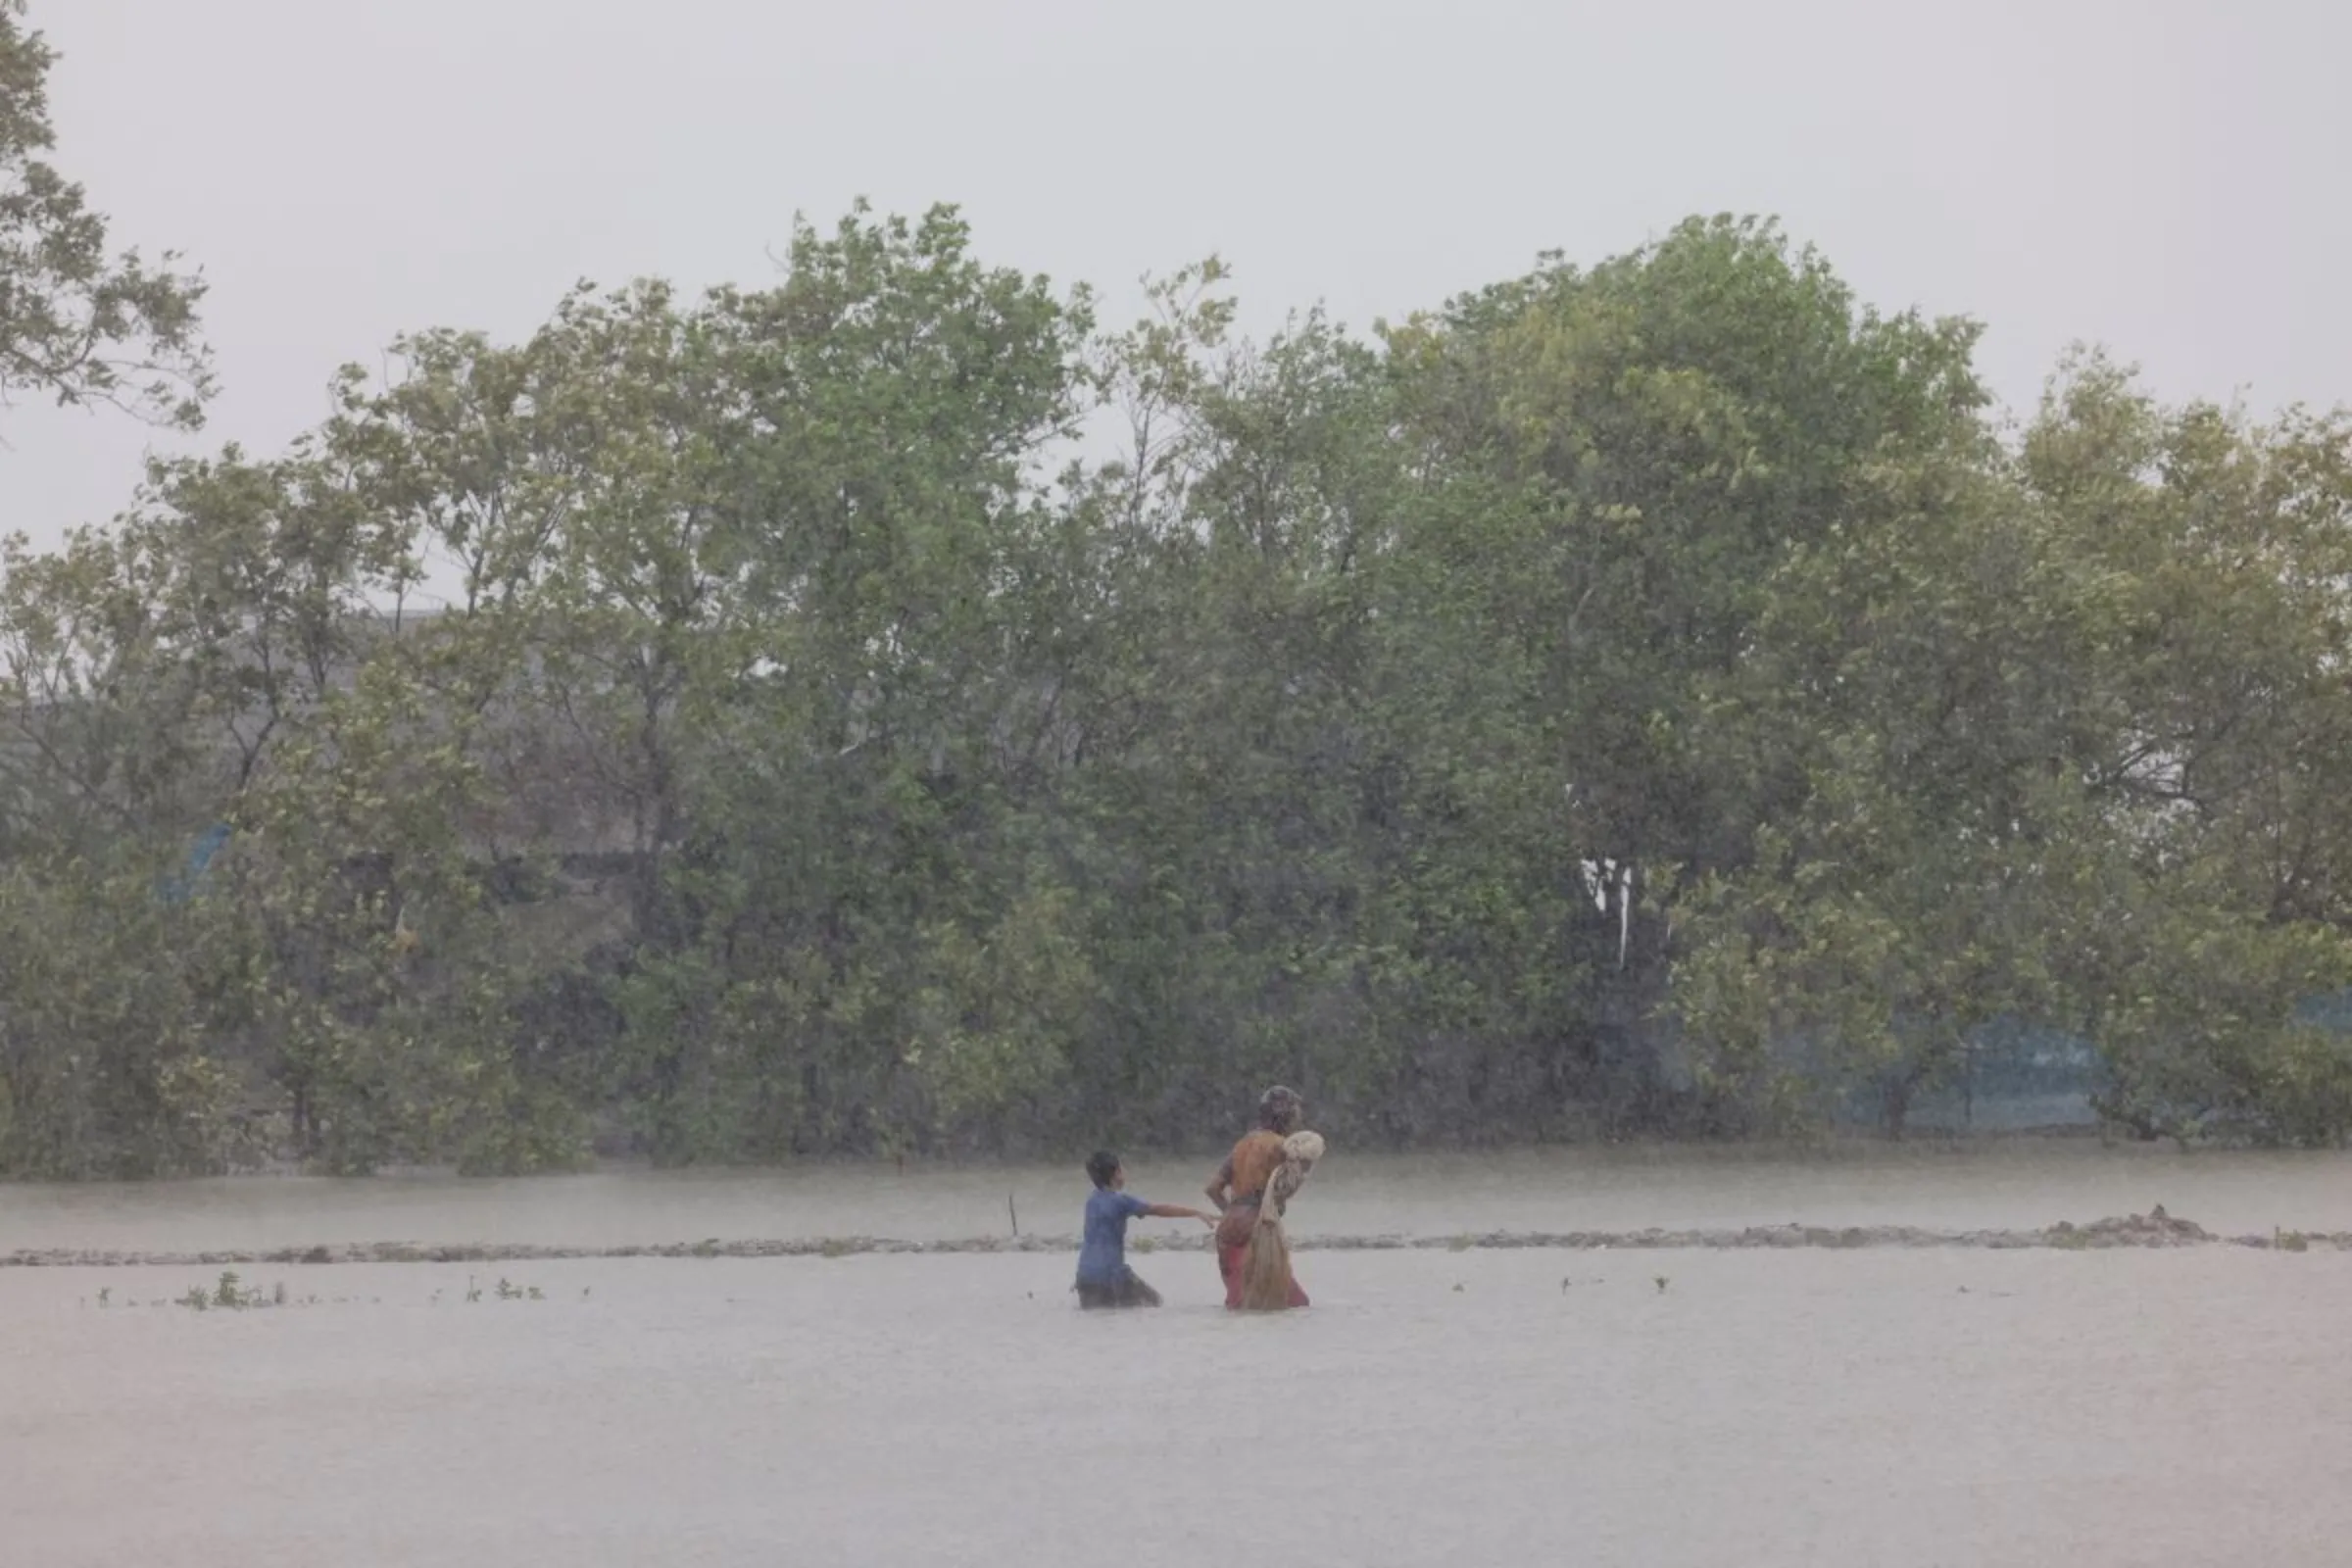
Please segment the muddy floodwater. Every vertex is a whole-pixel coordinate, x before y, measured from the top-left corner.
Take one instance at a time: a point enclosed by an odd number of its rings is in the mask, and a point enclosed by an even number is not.
[[[2352,1559],[2350,1251],[2214,1244],[2091,1249],[1904,1246],[1800,1250],[1616,1247],[1300,1251],[1312,1311],[1268,1319],[1228,1317],[1207,1256],[1161,1250],[1132,1259],[1170,1302],[1158,1313],[1081,1315],[1071,1307],[1067,1252],[245,1265],[233,1289],[261,1304],[197,1310],[177,1298],[220,1290],[218,1267],[0,1266],[0,1563],[253,1568],[426,1564],[1208,1564],[1238,1555],[1305,1564],[2339,1564]],[[1301,1236],[1462,1236],[1788,1225],[2020,1229],[2165,1208],[2217,1234],[2352,1231],[2352,1162],[2059,1148],[1791,1159],[1637,1155],[1327,1163],[1298,1203]],[[0,1189],[0,1252],[190,1253],[373,1241],[593,1248],[766,1237],[966,1238],[1068,1233],[1084,1187],[1058,1172],[832,1171],[793,1176],[606,1176],[521,1183],[242,1181],[157,1188]],[[1183,1202],[1199,1162],[1138,1162],[1137,1192]],[[1145,1221],[1138,1237],[1180,1238],[1179,1222]]]

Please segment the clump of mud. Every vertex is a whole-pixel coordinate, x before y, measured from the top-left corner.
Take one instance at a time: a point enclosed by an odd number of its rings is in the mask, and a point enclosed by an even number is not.
[[[2065,1220],[2040,1229],[1942,1230],[1898,1226],[1830,1228],[1797,1224],[1739,1229],[1646,1230],[1623,1232],[1498,1232],[1442,1237],[1357,1236],[1298,1236],[1291,1244],[1298,1250],[1691,1250],[1919,1248],[2100,1250],[2216,1246],[2301,1251],[2317,1247],[2352,1251],[2352,1233],[2287,1232],[2223,1238],[2158,1205],[2146,1214],[2104,1218],[2081,1226]],[[870,1237],[689,1242],[626,1246],[428,1245],[405,1242],[328,1245],[264,1250],[136,1251],[24,1250],[0,1255],[0,1266],[218,1266],[413,1262],[472,1262],[648,1257],[838,1257],[874,1254],[1057,1253],[1077,1250],[1077,1237],[1024,1236],[921,1242]],[[1151,1250],[1206,1250],[1206,1238],[1154,1239]]]

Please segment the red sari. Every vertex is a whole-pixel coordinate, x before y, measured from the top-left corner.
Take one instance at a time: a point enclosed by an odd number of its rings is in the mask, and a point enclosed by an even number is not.
[[[1214,1236],[1220,1272],[1226,1289],[1227,1309],[1241,1310],[1244,1267],[1266,1186],[1284,1160],[1283,1136],[1263,1128],[1247,1135],[1236,1146],[1218,1176],[1231,1197]],[[1290,1295],[1291,1307],[1305,1307],[1311,1302],[1294,1278]]]

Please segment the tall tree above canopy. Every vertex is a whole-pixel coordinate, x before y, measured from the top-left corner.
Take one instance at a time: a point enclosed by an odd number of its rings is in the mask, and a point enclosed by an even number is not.
[[[1597,867],[1623,972],[1648,982],[1663,979],[1665,922],[1638,912],[1669,866],[1692,877],[1747,858],[1751,831],[1802,789],[1803,757],[1790,756],[1780,728],[1757,726],[1752,672],[1781,652],[1769,645],[1772,574],[1797,552],[1904,525],[1888,500],[1887,472],[1923,465],[1983,463],[1991,449],[1970,358],[1978,329],[1968,321],[1864,309],[1819,255],[1792,245],[1770,221],[1694,218],[1652,246],[1585,270],[1550,257],[1535,273],[1465,297],[1388,332],[1405,432],[1444,500],[1410,549],[1441,568],[1427,576],[1432,612],[1473,653],[1450,667],[1483,685],[1514,669],[1513,719],[1494,731],[1514,755],[1478,750],[1570,836],[1558,877]],[[1432,705],[1442,715],[1497,713],[1492,694],[1461,691]],[[1437,693],[1448,674],[1435,668],[1420,683]]]
[[[52,397],[62,406],[110,406],[154,422],[193,429],[213,386],[210,356],[200,337],[198,307],[206,288],[198,273],[175,270],[175,252],[151,265],[134,250],[110,255],[106,217],[88,207],[84,189],[46,160],[56,143],[45,88],[55,54],[25,23],[25,0],[0,0],[0,403],[24,394]]]

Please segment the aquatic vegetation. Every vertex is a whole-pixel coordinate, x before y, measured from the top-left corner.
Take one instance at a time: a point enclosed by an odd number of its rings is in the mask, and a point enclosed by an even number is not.
[[[290,1298],[282,1281],[266,1291],[258,1287],[246,1287],[235,1270],[223,1270],[212,1287],[194,1285],[171,1302],[191,1310],[242,1310],[288,1305]],[[136,1306],[139,1302],[132,1300],[126,1304]],[[149,1305],[165,1304],[159,1300]],[[101,1293],[103,1305],[106,1293]]]
[[[347,1305],[381,1305],[382,1297],[322,1297],[315,1293],[296,1298],[280,1280],[266,1288],[246,1285],[236,1270],[223,1270],[212,1286],[193,1285],[178,1297],[144,1303],[150,1305],[176,1305],[198,1311]],[[542,1287],[518,1283],[502,1276],[490,1290],[497,1300],[542,1301],[547,1298]],[[481,1302],[485,1291],[468,1275],[465,1296],[466,1302]],[[427,1304],[439,1305],[443,1297],[443,1288],[436,1287],[427,1298]],[[100,1292],[100,1305],[108,1304],[112,1292]],[[134,1298],[124,1301],[129,1307],[142,1304]],[[589,1295],[583,1288],[582,1300]]]

